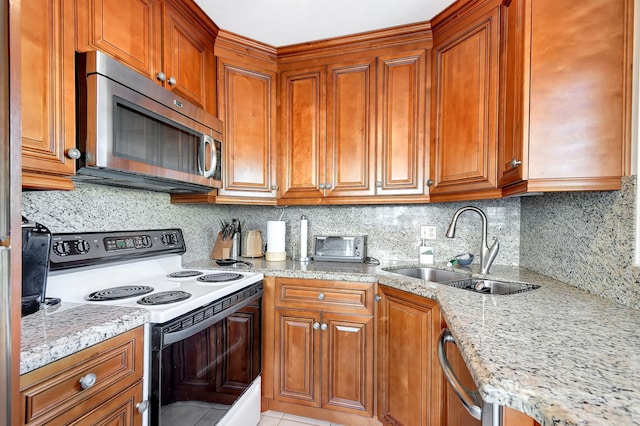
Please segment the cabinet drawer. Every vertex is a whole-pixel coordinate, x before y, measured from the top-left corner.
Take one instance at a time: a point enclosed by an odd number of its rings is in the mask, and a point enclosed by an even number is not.
[[[373,283],[351,282],[316,280],[288,279],[276,279],[276,307],[283,307],[301,309],[313,309],[332,312],[355,313],[373,313]]]
[[[127,387],[141,380],[143,368],[143,331],[141,327],[123,334],[64,358],[20,377],[21,397],[21,423],[32,425],[45,423],[53,419],[57,421],[70,421],[80,416]],[[84,390],[80,382],[81,378],[85,378],[95,374],[95,383]]]

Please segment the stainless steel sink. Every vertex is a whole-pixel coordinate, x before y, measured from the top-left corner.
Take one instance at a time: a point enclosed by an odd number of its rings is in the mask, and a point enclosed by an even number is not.
[[[517,282],[512,282],[500,281],[476,278],[466,278],[460,280],[441,282],[441,284],[483,294],[506,295],[520,293],[533,290],[539,288],[539,285]]]
[[[402,275],[409,277],[421,279],[433,282],[438,282],[458,280],[462,280],[470,278],[469,274],[458,272],[426,267],[413,267],[409,268],[383,268],[385,271]]]

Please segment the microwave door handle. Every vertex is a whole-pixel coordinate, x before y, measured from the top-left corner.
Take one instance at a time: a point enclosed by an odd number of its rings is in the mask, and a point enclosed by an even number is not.
[[[209,178],[213,177],[216,169],[217,163],[217,153],[215,144],[214,140],[211,136],[207,135],[203,135],[201,139],[200,147],[198,157],[198,165],[199,171],[205,178]],[[210,157],[210,161],[211,165],[210,169],[206,169],[206,162],[205,158],[206,154],[206,146],[209,145],[211,154]]]

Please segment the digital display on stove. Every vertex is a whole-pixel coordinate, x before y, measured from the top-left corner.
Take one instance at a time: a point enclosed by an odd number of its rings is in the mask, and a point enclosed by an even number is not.
[[[150,248],[152,245],[152,238],[148,235],[140,235],[138,236],[116,237],[108,237],[104,238],[104,244],[106,252],[111,252],[115,251],[137,249]]]

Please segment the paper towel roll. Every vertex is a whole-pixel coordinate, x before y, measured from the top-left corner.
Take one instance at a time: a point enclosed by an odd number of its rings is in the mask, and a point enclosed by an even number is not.
[[[286,228],[286,221],[267,221],[267,247],[266,260],[271,261],[271,260],[276,261],[286,260],[285,240]]]

